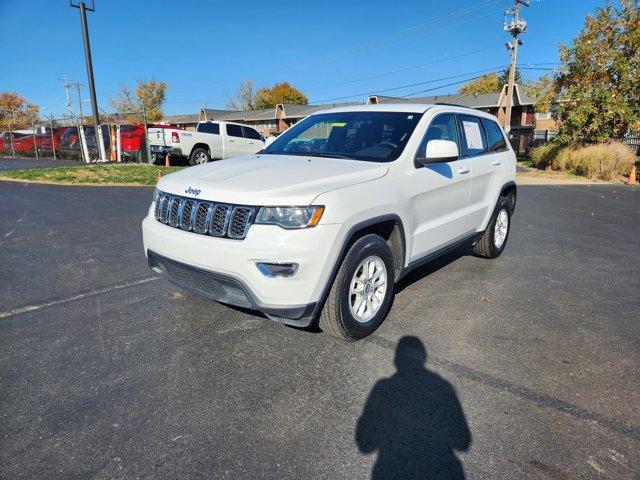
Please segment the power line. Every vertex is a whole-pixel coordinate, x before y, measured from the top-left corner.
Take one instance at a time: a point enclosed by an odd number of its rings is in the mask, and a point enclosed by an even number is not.
[[[257,75],[274,72],[280,73],[322,62],[335,57],[343,57],[347,55],[354,55],[372,48],[403,39],[415,37],[414,33],[425,27],[431,27],[447,22],[446,29],[454,25],[470,21],[474,21],[487,15],[477,15],[472,18],[463,20],[459,23],[456,20],[492,4],[504,2],[506,0],[483,0],[461,9],[458,9],[444,15],[401,30],[393,34],[377,38],[373,41],[356,46],[340,50],[334,50],[328,53],[303,62],[298,62],[282,66],[275,70],[266,70],[258,73]],[[225,80],[214,80],[206,84],[184,84],[179,88],[184,89],[200,87],[208,87],[214,84],[221,84],[234,82],[232,80],[227,79]],[[432,33],[438,30],[431,30],[426,33]],[[488,14],[494,14],[497,11],[493,11]]]
[[[306,89],[306,91],[310,91],[349,84],[371,79],[379,78],[385,76],[403,72],[452,60],[489,50],[502,46],[502,43],[498,43],[490,46],[463,53],[453,56],[436,60],[421,64],[390,71],[380,73],[360,78],[321,86],[310,89]]]
[[[393,34],[382,37],[361,46],[343,50],[342,52],[334,52],[337,54],[351,53],[388,43],[387,40],[400,37],[412,36],[413,32],[428,26],[435,26],[446,22],[448,28],[454,24],[451,20],[456,18],[460,18],[468,14],[494,3],[499,3],[505,0],[484,0],[467,7],[453,11],[440,17],[409,27]],[[471,20],[477,19],[477,16]]]
[[[412,97],[416,95],[433,91],[455,85],[461,84],[481,78],[486,75],[479,75],[477,76],[454,82],[424,90],[423,90],[402,96],[398,98],[407,98]],[[499,72],[501,68],[493,71],[495,73]]]
[[[488,68],[451,76],[444,77],[405,85],[378,90],[354,94],[340,97],[336,97],[328,99],[314,101],[311,103],[322,103],[345,99],[370,95],[408,88],[415,86],[428,84],[437,82],[484,72],[484,74],[493,72],[497,72],[504,68],[504,64],[503,66]],[[481,77],[484,75],[480,75],[479,77],[470,78],[453,84],[461,83]],[[447,84],[442,87],[448,86]],[[440,86],[435,88],[441,88]]]

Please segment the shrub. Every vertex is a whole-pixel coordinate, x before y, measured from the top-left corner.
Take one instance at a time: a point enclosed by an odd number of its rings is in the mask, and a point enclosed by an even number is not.
[[[530,154],[534,165],[538,168],[544,169],[548,165],[552,165],[554,159],[557,155],[558,151],[562,148],[560,145],[553,142],[547,142],[533,149]]]
[[[571,150],[569,154],[571,159],[572,166],[576,173],[592,179],[599,179],[608,181],[616,179],[619,175],[628,175],[636,160],[635,153],[627,146],[619,142],[614,142],[607,144],[600,144],[592,145]]]
[[[633,165],[637,160],[633,151],[627,146],[619,142],[590,145],[581,147],[573,146],[563,146],[550,142],[534,149],[531,153],[532,158],[539,168],[543,168],[547,165],[551,165],[555,170],[566,171],[571,171],[579,175],[585,176],[591,179],[599,179],[607,181],[613,180],[622,175],[628,175]]]

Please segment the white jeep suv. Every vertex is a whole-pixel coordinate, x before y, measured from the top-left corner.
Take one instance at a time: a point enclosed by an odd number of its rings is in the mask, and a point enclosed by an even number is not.
[[[313,114],[293,126],[259,153],[189,168],[160,179],[149,212],[142,225],[145,251],[151,269],[165,275],[176,285],[219,302],[258,311],[272,319],[295,326],[308,326],[317,319],[322,330],[345,340],[356,340],[371,334],[387,316],[397,282],[411,270],[464,243],[472,244],[476,254],[488,258],[498,257],[505,247],[516,200],[516,158],[494,116],[464,107],[435,104],[379,104],[337,108]]]

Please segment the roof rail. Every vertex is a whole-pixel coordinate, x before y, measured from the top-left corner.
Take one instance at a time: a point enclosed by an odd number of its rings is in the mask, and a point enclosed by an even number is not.
[[[470,107],[458,104],[443,102],[435,102],[434,105],[442,105],[459,107],[464,108],[470,108]]]

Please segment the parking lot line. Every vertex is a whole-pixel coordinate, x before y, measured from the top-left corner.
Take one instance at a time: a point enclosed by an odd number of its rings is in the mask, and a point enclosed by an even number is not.
[[[29,305],[6,311],[0,313],[0,319],[6,318],[24,313],[62,304],[94,296],[143,284],[159,279],[159,277],[146,277],[141,279],[120,284],[113,285],[99,289],[94,289],[61,299],[46,302],[38,304]]]

